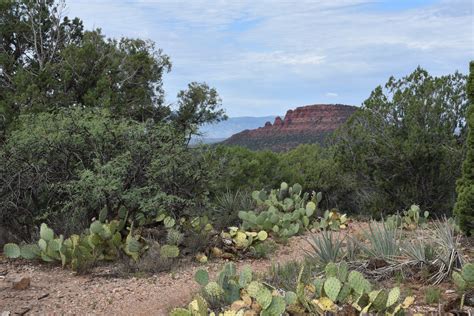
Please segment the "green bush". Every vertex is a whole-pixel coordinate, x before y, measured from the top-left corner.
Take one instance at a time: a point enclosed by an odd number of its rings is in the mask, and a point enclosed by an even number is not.
[[[356,178],[357,203],[360,210],[367,210],[376,217],[384,215],[382,211],[393,213],[408,207],[414,202],[419,203],[421,209],[426,210],[435,215],[449,214],[454,204],[456,180],[460,175],[463,152],[463,141],[466,134],[465,123],[467,104],[465,89],[466,77],[459,73],[438,77],[434,77],[421,68],[417,68],[414,72],[400,79],[390,78],[384,87],[378,86],[363,104],[362,108],[353,115],[337,134],[336,160],[343,170]]]
[[[470,102],[467,118],[468,126],[468,134],[466,143],[467,151],[466,157],[463,164],[462,171],[462,178],[458,181],[456,190],[458,195],[454,209],[454,213],[461,229],[469,235],[474,235],[474,131],[474,61],[471,61],[470,66],[470,72],[467,89]]]
[[[0,222],[28,237],[33,226],[45,221],[60,233],[67,234],[80,232],[89,225],[91,219],[98,216],[102,209],[106,209],[109,218],[117,218],[120,212],[128,212],[129,218],[138,224],[152,223],[161,212],[176,217],[189,214],[198,214],[207,206],[210,184],[214,180],[213,153],[205,148],[188,149],[183,137],[167,124],[142,123],[122,118],[115,118],[107,110],[77,109],[21,116],[17,128],[11,133],[0,152]]]

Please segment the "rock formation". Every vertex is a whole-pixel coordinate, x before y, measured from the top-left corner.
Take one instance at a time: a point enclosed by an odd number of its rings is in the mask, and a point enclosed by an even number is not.
[[[224,142],[225,144],[246,146],[251,149],[269,149],[277,151],[286,150],[297,146],[302,143],[318,143],[322,144],[327,135],[331,133],[341,125],[353,114],[357,107],[339,104],[318,104],[298,107],[294,110],[288,110],[284,118],[276,117],[274,123],[266,122],[265,126],[251,130],[245,130],[239,133],[235,134]]]

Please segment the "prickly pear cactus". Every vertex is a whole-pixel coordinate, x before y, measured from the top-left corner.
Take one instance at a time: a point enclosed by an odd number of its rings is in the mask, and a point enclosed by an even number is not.
[[[331,262],[326,265],[325,270],[326,277],[336,277],[338,273],[338,268],[336,264],[332,262]]]
[[[202,269],[199,269],[195,274],[195,278],[196,282],[202,286],[206,286],[209,282],[209,276],[207,271]]]
[[[20,257],[21,256],[21,252],[20,247],[16,244],[12,243],[8,243],[4,245],[3,252],[6,257],[9,258],[15,259]]]
[[[453,281],[458,290],[462,292],[467,288],[467,284],[466,282],[460,273],[459,273],[455,271],[452,274]]]
[[[472,263],[468,263],[464,265],[461,272],[462,277],[466,282],[472,286],[474,286],[474,264]]]
[[[401,292],[399,287],[394,287],[396,288],[391,289],[389,293],[388,294],[386,305],[387,308],[392,306],[397,303],[400,297]]]
[[[349,284],[354,291],[358,294],[361,295],[364,293],[369,293],[371,290],[371,286],[369,281],[365,279],[365,278],[360,272],[356,271],[351,271],[348,276],[348,280]]]
[[[256,200],[259,210],[258,214],[253,211],[242,211],[237,214],[242,221],[242,228],[245,230],[272,232],[279,237],[287,238],[298,234],[311,227],[312,220],[315,216],[319,200],[315,198],[310,201],[308,193],[302,194],[302,185],[296,184],[290,187],[287,183],[282,183],[279,190],[271,190],[268,194],[264,191],[254,191],[251,196]],[[259,233],[258,239],[263,240],[265,236]],[[263,207],[264,211],[260,211]]]
[[[286,303],[284,298],[280,296],[272,296],[271,302],[268,306],[268,307],[263,309],[261,313],[262,316],[267,316],[282,315],[285,311],[286,307]]]
[[[239,278],[239,285],[243,288],[245,288],[252,280],[252,271],[250,267],[251,266],[246,265],[242,270],[240,273]]]
[[[205,286],[205,290],[206,294],[210,296],[210,297],[217,298],[221,297],[224,293],[224,291],[220,285],[216,282],[210,282]]]
[[[324,283],[324,291],[329,298],[334,302],[336,301],[342,286],[341,282],[335,277],[329,277]]]

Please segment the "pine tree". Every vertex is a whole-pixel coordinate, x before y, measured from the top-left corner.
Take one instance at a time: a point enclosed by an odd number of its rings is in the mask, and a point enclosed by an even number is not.
[[[474,61],[470,61],[470,73],[467,84],[467,93],[470,104],[467,115],[468,134],[466,143],[467,149],[466,157],[463,166],[461,179],[457,182],[457,191],[458,197],[454,208],[454,212],[461,229],[466,232],[467,235],[474,235]]]

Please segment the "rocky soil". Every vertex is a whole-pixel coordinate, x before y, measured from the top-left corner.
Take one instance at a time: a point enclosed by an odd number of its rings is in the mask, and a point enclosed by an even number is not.
[[[144,277],[131,274],[124,276],[117,276],[117,265],[99,266],[86,274],[81,275],[59,267],[23,261],[11,261],[0,256],[0,315],[63,315],[67,314],[92,315],[167,315],[171,309],[188,304],[199,290],[199,286],[194,281],[194,274],[200,268],[208,269],[213,279],[226,261],[223,260],[213,260],[203,266],[193,261],[187,261],[172,271]],[[309,236],[305,235],[291,238],[287,245],[279,245],[279,250],[268,260],[252,260],[248,259],[236,262],[238,270],[248,263],[256,273],[264,272],[274,263],[282,263],[303,259],[310,247],[306,240]],[[417,282],[402,282],[402,291],[416,297],[416,304],[411,308],[410,313],[437,313],[443,310],[443,306],[457,297],[452,284],[446,283],[441,285],[443,299],[438,306],[428,306],[424,304],[424,292],[427,285],[421,280]],[[364,223],[353,223],[347,232],[352,236],[360,235],[368,225]],[[382,283],[386,287],[394,287],[393,280],[387,280]],[[466,253],[470,255],[468,246]]]
[[[59,267],[8,260],[0,258],[0,315],[7,314],[57,314],[83,314],[134,315],[167,315],[170,309],[188,304],[195,293],[200,289],[194,279],[194,274],[197,269],[204,267],[209,270],[211,277],[219,271],[224,261],[212,261],[204,266],[194,263],[182,266],[172,272],[162,273],[148,277],[116,277],[112,272],[115,267],[98,267],[89,274],[85,275],[79,275]],[[271,266],[272,262],[282,263],[303,258],[308,245],[304,240],[305,236],[293,237],[287,245],[280,247],[270,260],[244,260],[236,263],[238,268],[250,264],[254,272],[263,272]],[[22,279],[30,279],[30,284],[24,289],[14,289],[15,284]]]

